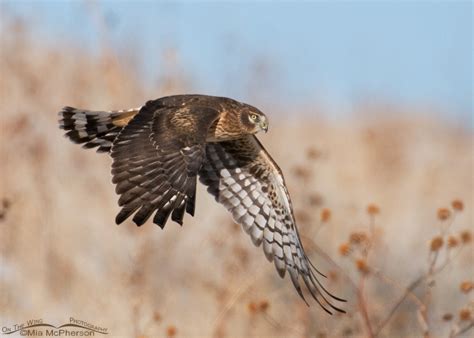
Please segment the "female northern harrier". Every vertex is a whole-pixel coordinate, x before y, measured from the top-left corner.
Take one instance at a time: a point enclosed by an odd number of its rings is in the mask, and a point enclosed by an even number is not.
[[[332,295],[324,288],[317,278],[314,271],[322,275],[312,264],[305,253],[297,229],[289,195],[280,169],[263,147],[254,134],[268,129],[268,118],[259,110],[249,105],[227,98],[198,95],[178,95],[147,102],[143,107],[124,111],[91,111],[65,107],[60,113],[60,127],[67,131],[66,136],[75,143],[83,143],[85,148],[97,148],[97,152],[109,152],[113,158],[112,173],[121,208],[116,218],[117,225],[121,223],[133,214],[133,220],[139,227],[155,212],[153,222],[163,228],[170,215],[173,221],[182,224],[184,212],[194,215],[197,176],[219,203],[223,204],[235,219],[251,237],[254,244],[258,246],[263,242],[263,250],[268,260],[273,261],[279,274],[283,278],[287,269],[298,294],[305,300],[299,282],[300,275],[311,294],[326,312],[332,313],[327,307],[343,312],[328,301],[326,294],[338,301],[344,301]]]

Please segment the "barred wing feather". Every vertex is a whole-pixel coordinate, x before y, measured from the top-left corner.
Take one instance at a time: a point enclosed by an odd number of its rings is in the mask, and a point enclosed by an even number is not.
[[[207,109],[173,108],[162,107],[159,101],[149,101],[118,135],[111,150],[113,183],[116,184],[116,192],[121,195],[118,203],[122,208],[116,218],[116,223],[120,224],[133,214],[133,221],[140,226],[155,212],[153,221],[163,229],[170,215],[173,221],[182,224],[185,210],[189,215],[194,215],[196,190],[196,183],[198,171],[204,157],[207,130],[218,115],[216,111]],[[178,113],[187,116],[188,125],[185,129],[180,123],[181,119],[174,120]]]
[[[270,262],[273,262],[282,279],[287,271],[299,295],[305,300],[300,284],[300,276],[313,298],[329,313],[332,313],[331,309],[344,312],[329,301],[329,297],[339,301],[345,301],[330,294],[323,286],[316,275],[315,271],[321,275],[310,262],[303,248],[296,226],[290,198],[280,169],[272,159],[255,136],[251,135],[240,139],[225,142],[211,143],[206,144],[206,157],[200,170],[199,174],[201,182],[208,186],[208,192],[212,194],[219,203],[223,204],[232,215],[235,221],[240,224],[249,235],[256,246],[262,245],[265,255]]]

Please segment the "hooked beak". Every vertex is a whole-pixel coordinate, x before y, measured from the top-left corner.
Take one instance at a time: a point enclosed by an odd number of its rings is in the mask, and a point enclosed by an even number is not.
[[[260,122],[260,126],[261,130],[265,131],[266,134],[268,131],[268,124],[266,120],[264,120]]]

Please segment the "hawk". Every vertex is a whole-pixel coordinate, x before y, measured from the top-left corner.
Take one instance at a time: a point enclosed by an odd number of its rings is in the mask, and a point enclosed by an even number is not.
[[[87,148],[97,148],[98,152],[108,152],[112,158],[112,181],[116,186],[116,193],[120,196],[118,202],[121,209],[116,218],[116,223],[120,224],[133,215],[132,221],[141,227],[154,213],[153,222],[163,228],[169,218],[182,225],[185,212],[194,216],[197,178],[207,187],[207,191],[230,212],[235,222],[241,225],[256,246],[262,245],[266,258],[275,265],[279,275],[283,278],[287,270],[297,292],[308,305],[300,285],[300,277],[312,296],[326,312],[332,314],[332,310],[345,312],[329,301],[345,301],[328,292],[321,283],[316,274],[322,275],[311,262],[305,252],[297,228],[290,198],[281,170],[256,137],[257,132],[268,130],[268,118],[255,107],[228,98],[199,95],[176,95],[149,101],[142,107],[123,111],[94,111],[65,107],[59,113],[59,124],[70,140]]]

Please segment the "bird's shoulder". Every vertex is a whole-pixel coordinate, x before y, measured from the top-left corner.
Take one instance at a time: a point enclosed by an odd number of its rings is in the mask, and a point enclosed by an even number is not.
[[[279,177],[283,180],[283,173],[279,166],[256,136],[254,135],[249,135],[233,141],[225,142],[225,147],[228,152],[232,154],[234,158],[238,161],[240,165],[245,165],[249,167],[257,177],[259,176],[272,174]]]
[[[207,108],[208,109],[212,109],[221,112],[227,109],[240,106],[240,103],[230,98],[224,97],[196,94],[182,94],[180,95],[175,95],[162,97],[157,99],[148,101],[143,107],[145,111],[159,110],[165,108],[185,108],[195,110]]]

